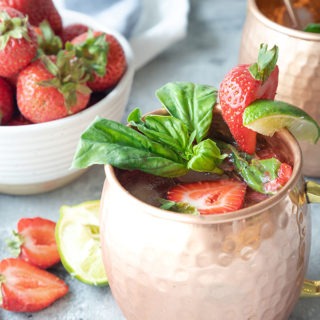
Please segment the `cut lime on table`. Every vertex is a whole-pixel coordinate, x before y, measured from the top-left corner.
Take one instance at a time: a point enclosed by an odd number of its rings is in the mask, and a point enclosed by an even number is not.
[[[89,201],[73,206],[69,206],[65,205],[60,208],[60,216],[56,225],[56,239],[62,264],[71,275],[81,281],[88,284],[100,286],[108,284],[108,282],[104,268],[102,259],[102,255],[100,243],[99,220],[99,212],[100,200]]]
[[[251,129],[252,130],[264,135],[271,136],[277,131],[283,128],[287,128],[298,140],[306,140],[315,143],[317,142],[320,136],[320,128],[317,122],[303,110],[297,107],[281,101],[261,100],[256,100],[246,108],[243,114],[243,125]]]

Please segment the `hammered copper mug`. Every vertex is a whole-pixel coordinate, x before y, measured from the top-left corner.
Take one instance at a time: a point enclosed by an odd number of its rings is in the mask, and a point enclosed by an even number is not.
[[[271,47],[276,44],[279,48],[279,53],[278,64],[280,72],[276,99],[288,102],[303,109],[311,115],[316,121],[320,122],[320,34],[307,32],[297,29],[290,25],[290,21],[286,12],[283,0],[248,0],[246,20],[243,28],[239,56],[239,63],[251,63],[256,60],[256,56],[261,43],[266,43]],[[320,22],[320,0],[292,0],[293,7],[296,11],[296,15],[300,17],[300,27],[304,28],[308,21]],[[307,176],[320,177],[320,166],[319,162],[320,154],[320,142],[316,145],[308,143],[300,143],[304,156],[303,173]]]
[[[104,263],[113,296],[127,320],[222,320],[245,320],[249,319],[264,320],[287,319],[299,298],[303,285],[309,257],[311,224],[305,191],[305,182],[302,175],[302,157],[299,145],[288,131],[284,130],[267,139],[272,147],[281,150],[285,156],[285,160],[293,166],[292,177],[281,191],[270,198],[252,206],[230,213],[207,216],[194,216],[166,211],[144,203],[133,196],[119,182],[116,170],[110,165],[105,166],[106,178],[102,194],[101,207],[101,240]],[[304,295],[319,295],[319,282],[306,282]],[[223,121],[219,117],[215,116],[215,121]]]

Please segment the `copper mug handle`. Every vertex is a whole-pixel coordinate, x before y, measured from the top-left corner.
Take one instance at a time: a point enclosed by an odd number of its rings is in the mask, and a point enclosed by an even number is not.
[[[320,297],[320,281],[318,280],[309,280],[305,279],[304,282],[301,293],[301,297]],[[308,203],[320,203],[320,184],[317,183],[313,181],[308,181],[306,184],[306,192]]]

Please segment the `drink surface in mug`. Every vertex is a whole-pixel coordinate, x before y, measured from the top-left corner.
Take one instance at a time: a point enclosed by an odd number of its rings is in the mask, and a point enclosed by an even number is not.
[[[225,170],[223,175],[214,173],[190,171],[186,174],[182,176],[173,178],[168,178],[156,176],[136,170],[127,170],[115,169],[116,175],[123,187],[130,192],[133,196],[146,203],[157,207],[161,207],[161,199],[166,199],[168,191],[177,185],[195,183],[201,181],[210,181],[239,180],[239,176],[235,169],[233,164],[229,159],[225,159],[221,166]],[[291,153],[280,140],[267,138],[260,135],[258,136],[257,154],[264,158],[272,156],[276,158],[282,163],[293,165],[292,158],[287,156]],[[242,208],[246,208],[271,197],[271,194],[267,194],[259,193],[247,187]],[[223,130],[228,134],[224,136],[225,142],[230,142],[232,138],[225,123],[218,116],[213,122],[213,126],[216,130],[218,125],[220,128],[220,132]],[[219,134],[219,139],[223,139],[223,135]]]

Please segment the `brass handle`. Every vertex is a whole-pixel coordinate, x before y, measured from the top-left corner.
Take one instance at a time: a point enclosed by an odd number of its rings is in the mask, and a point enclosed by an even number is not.
[[[304,282],[302,290],[300,296],[303,297],[320,297],[320,281],[312,280],[304,280]]]
[[[320,184],[317,183],[313,181],[309,181],[307,182],[306,183],[306,191],[307,199],[309,203],[320,203]]]
[[[304,280],[303,288],[302,288],[300,297],[320,297],[320,281],[314,280]],[[308,181],[306,184],[306,189],[307,199],[309,203],[320,203],[320,184],[317,183],[313,181]]]

